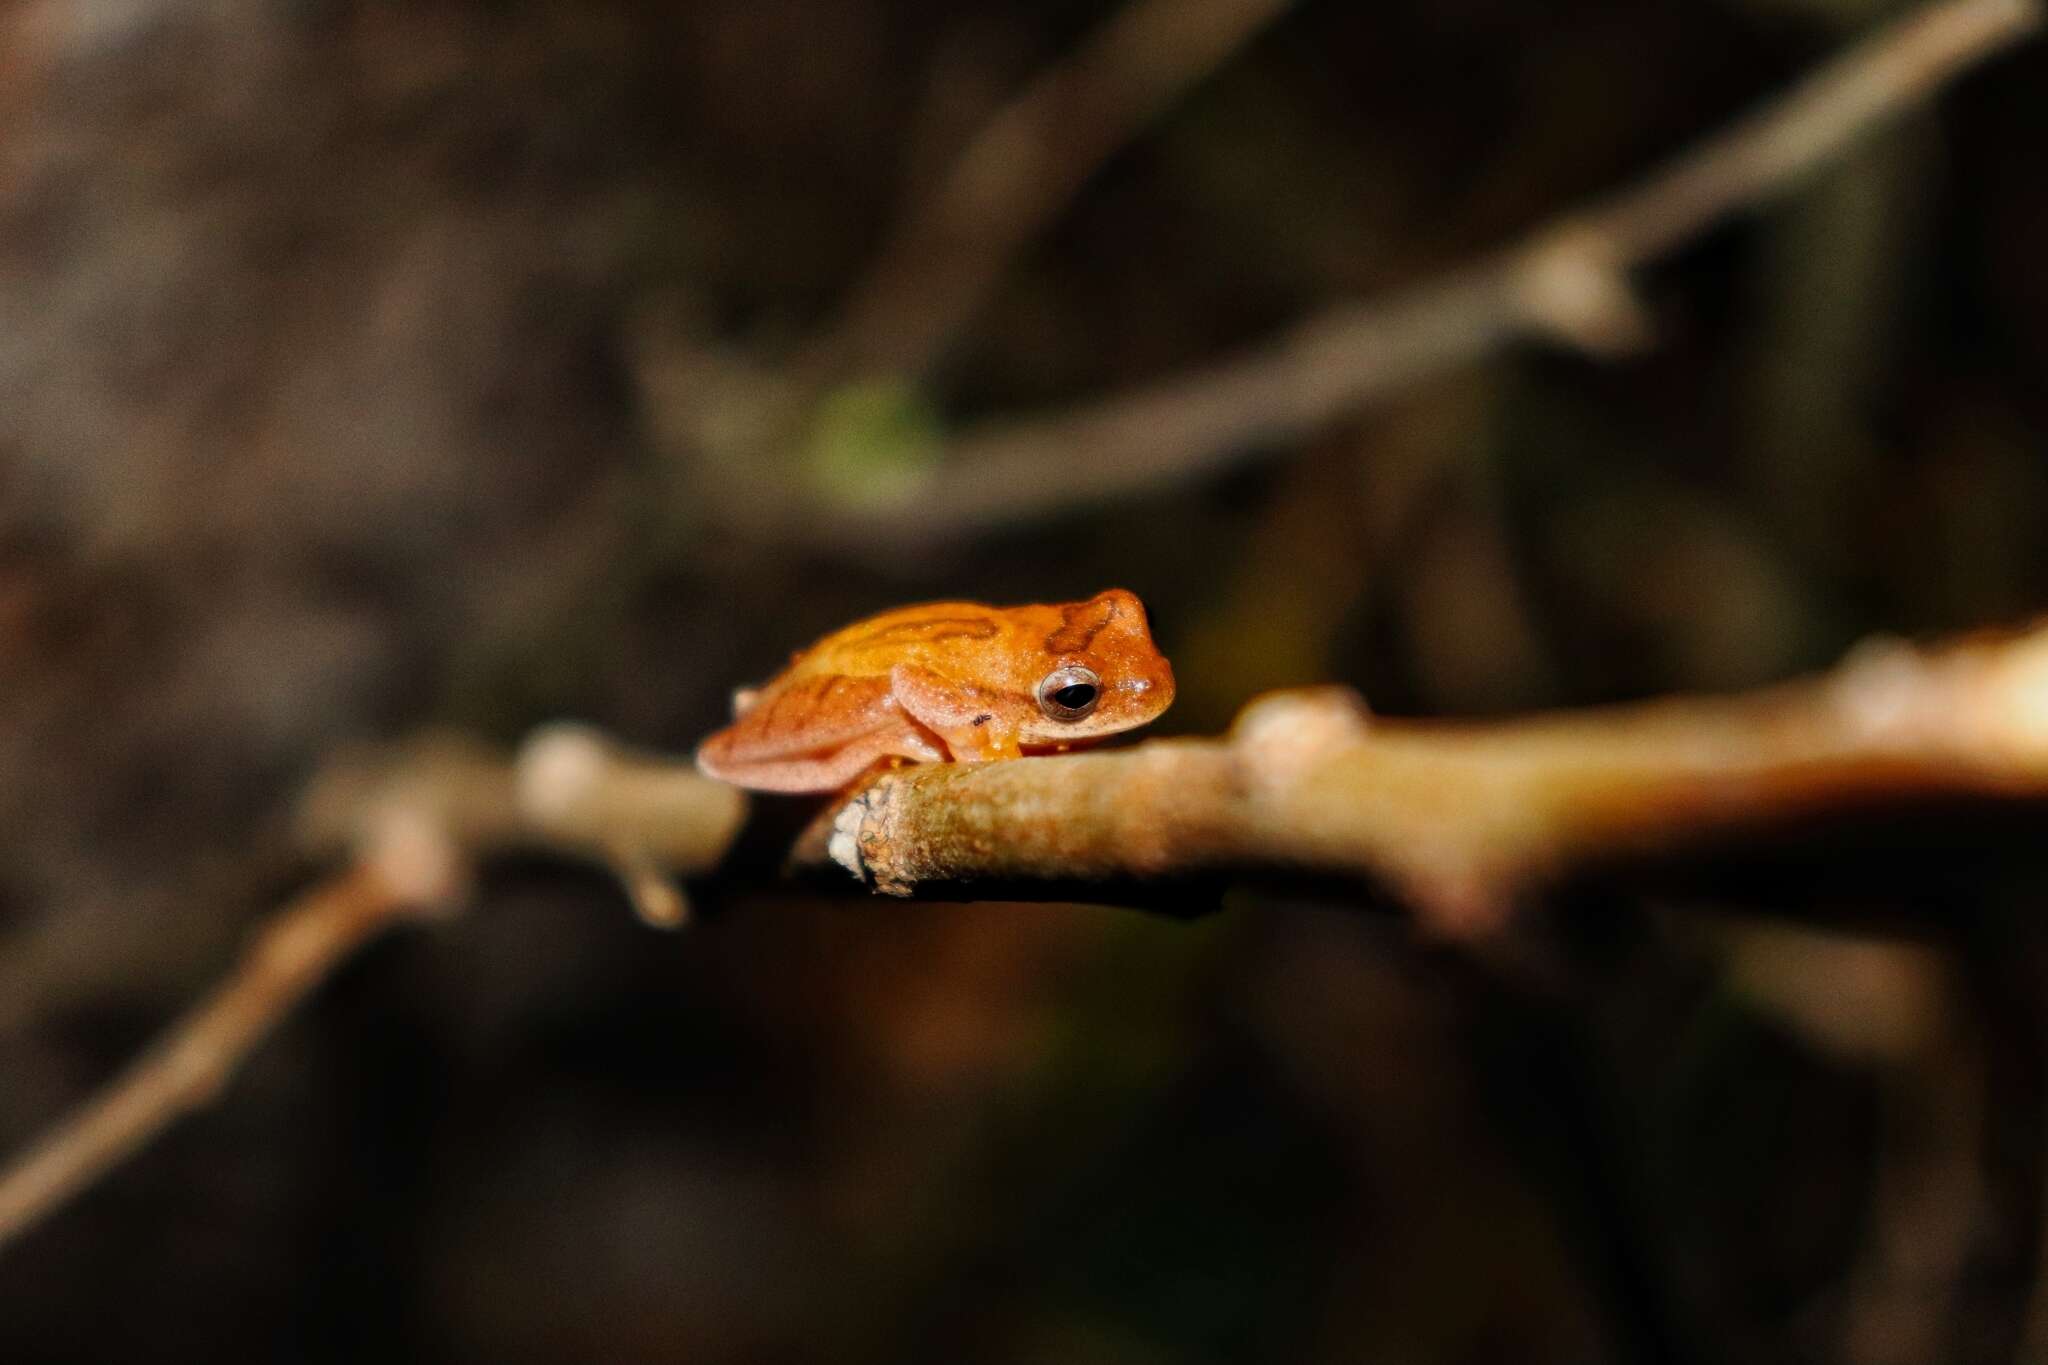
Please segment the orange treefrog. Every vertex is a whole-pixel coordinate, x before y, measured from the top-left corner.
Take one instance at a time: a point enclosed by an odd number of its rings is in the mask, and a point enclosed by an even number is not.
[[[696,752],[698,765],[706,774],[743,787],[783,792],[822,792],[842,788],[872,766],[895,760],[977,762],[1054,751],[1149,723],[1167,708],[1176,693],[1171,665],[1154,645],[1141,601],[1129,591],[1113,588],[1076,604],[999,607],[963,602],[928,603],[885,612],[836,631],[793,656],[788,666],[763,686],[735,694],[733,724],[707,738]]]

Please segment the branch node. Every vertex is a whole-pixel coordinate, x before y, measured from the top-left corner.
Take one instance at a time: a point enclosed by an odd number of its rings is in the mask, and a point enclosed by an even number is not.
[[[513,764],[516,800],[532,819],[543,824],[561,822],[588,800],[603,779],[613,759],[610,742],[596,728],[576,722],[559,722],[540,727],[522,745]]]
[[[1924,658],[1910,643],[1896,636],[1878,635],[1858,643],[1837,666],[1830,689],[1839,714],[1853,734],[1868,739],[1903,736],[1920,706],[1928,672]]]
[[[1611,239],[1584,223],[1568,221],[1542,235],[1526,249],[1511,276],[1515,306],[1528,324],[1564,343],[1601,359],[1619,358],[1646,350],[1655,339],[1655,326],[1649,312],[1629,282],[1626,259]]]
[[[363,867],[385,883],[393,899],[421,918],[452,916],[465,903],[471,878],[470,861],[440,817],[414,803],[395,801],[368,815],[360,858]]]
[[[666,873],[694,874],[708,869],[723,857],[747,812],[748,802],[742,791],[704,776],[687,762],[633,752],[588,725],[561,723],[539,729],[522,747],[512,767],[516,806],[535,834],[552,846],[573,848],[618,868],[623,850],[631,850],[630,861]],[[630,873],[621,878],[631,887],[640,878]]]
[[[1229,739],[1237,759],[1249,778],[1263,786],[1287,785],[1327,758],[1329,753],[1365,740],[1371,731],[1371,714],[1364,698],[1354,690],[1340,685],[1273,691],[1254,698],[1241,709],[1230,730]]]

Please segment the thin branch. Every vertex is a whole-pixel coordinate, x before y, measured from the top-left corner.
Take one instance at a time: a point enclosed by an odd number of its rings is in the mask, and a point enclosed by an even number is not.
[[[286,907],[264,928],[232,976],[87,1105],[49,1131],[0,1177],[0,1244],[6,1243],[138,1150],[176,1118],[211,1101],[253,1046],[336,965],[384,929],[412,914],[417,905],[375,867],[367,863],[319,885]]]
[[[936,187],[898,224],[867,276],[854,287],[840,316],[795,368],[817,372],[916,375],[936,360],[998,285],[1020,250],[1061,213],[1077,191],[1164,109],[1224,62],[1290,6],[1292,0],[1134,0],[1062,62],[1045,71],[979,131]]]
[[[1235,465],[1309,434],[1328,420],[1417,381],[1473,361],[1517,338],[1547,336],[1600,355],[1628,350],[1648,340],[1650,324],[1630,289],[1626,274],[1728,217],[1771,200],[1870,130],[1937,92],[1946,82],[2034,33],[2043,19],[2039,0],[1940,0],[1853,45],[1773,102],[1681,156],[1631,190],[1555,218],[1496,256],[1384,301],[1333,306],[1272,339],[1213,365],[1058,413],[1002,421],[952,442],[933,476],[887,507],[838,514],[821,525],[825,538],[854,544],[954,537],[1025,518],[1125,497]]]
[[[632,751],[587,726],[560,723],[537,730],[523,745],[514,770],[520,809],[549,848],[591,856],[611,869],[643,923],[660,928],[678,928],[689,918],[688,900],[673,879],[675,873],[705,871],[719,862],[737,834],[749,807],[742,792],[697,774],[693,766]]]
[[[1463,933],[1496,925],[1521,887],[1591,858],[1814,813],[1942,795],[2048,796],[2048,625],[2017,638],[1969,641],[1930,653],[1895,643],[1867,646],[1822,678],[1729,698],[1687,698],[1514,721],[1459,724],[1377,721],[1341,689],[1278,693],[1251,703],[1224,740],[1151,741],[1128,750],[994,764],[917,766],[883,777],[837,810],[827,839],[815,837],[799,856],[836,861],[886,894],[971,891],[973,882],[1148,877],[1264,866],[1375,879],[1405,896],[1440,930]]]
[[[1633,188],[1588,211],[1582,225],[1604,243],[1618,266],[1636,264],[1675,248],[1736,210],[1767,201],[1870,129],[1934,95],[1954,77],[2037,31],[2044,17],[2040,0],[1947,0],[1906,15],[1821,66],[1778,100],[1713,136]]]
[[[744,818],[746,799],[735,790],[672,765],[652,766],[580,727],[551,727],[536,733],[514,764],[481,745],[434,736],[398,750],[341,758],[311,783],[301,813],[302,835],[311,849],[353,851],[352,865],[289,903],[259,932],[244,958],[214,992],[76,1113],[56,1125],[0,1173],[0,1247],[129,1157],[180,1116],[210,1102],[258,1043],[341,962],[393,925],[451,912],[459,905],[476,860],[515,846],[541,847],[630,869],[629,893],[644,916],[680,923],[682,894],[662,877],[705,871],[722,857]]]

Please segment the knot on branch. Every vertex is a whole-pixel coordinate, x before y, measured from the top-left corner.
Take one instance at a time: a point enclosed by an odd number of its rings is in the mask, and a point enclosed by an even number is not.
[[[1265,693],[1245,705],[1233,723],[1228,738],[1249,785],[1270,790],[1294,784],[1335,750],[1357,744],[1367,739],[1372,717],[1364,698],[1353,689],[1337,685]]]
[[[1853,649],[1833,675],[1830,696],[1836,718],[1845,730],[1862,741],[1944,749],[1959,763],[2011,773],[2014,781],[2033,784],[2048,765],[2048,625],[2018,636],[1986,633],[1939,652],[1929,652],[1892,637],[1876,637]]]
[[[1559,341],[1600,358],[1616,358],[1646,349],[1654,339],[1654,322],[1628,280],[1628,261],[1615,242],[1594,227],[1568,220],[1544,234],[1523,251],[1512,273],[1513,303],[1526,322]]]

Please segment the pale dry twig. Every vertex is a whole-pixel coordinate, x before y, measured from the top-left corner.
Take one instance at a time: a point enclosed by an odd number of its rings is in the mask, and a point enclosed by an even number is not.
[[[311,784],[303,811],[304,838],[314,849],[348,849],[351,864],[298,897],[260,929],[241,963],[217,989],[100,1093],[0,1172],[0,1246],[14,1238],[136,1151],[180,1116],[211,1101],[246,1057],[284,1015],[353,953],[394,925],[449,912],[459,904],[475,860],[513,846],[534,846],[631,867],[633,901],[646,917],[669,923],[680,917],[681,900],[668,877],[706,870],[722,856],[744,817],[745,799],[733,789],[674,767],[652,768],[578,727],[551,727],[535,734],[514,764],[482,746],[436,737],[392,753],[340,759]]]

